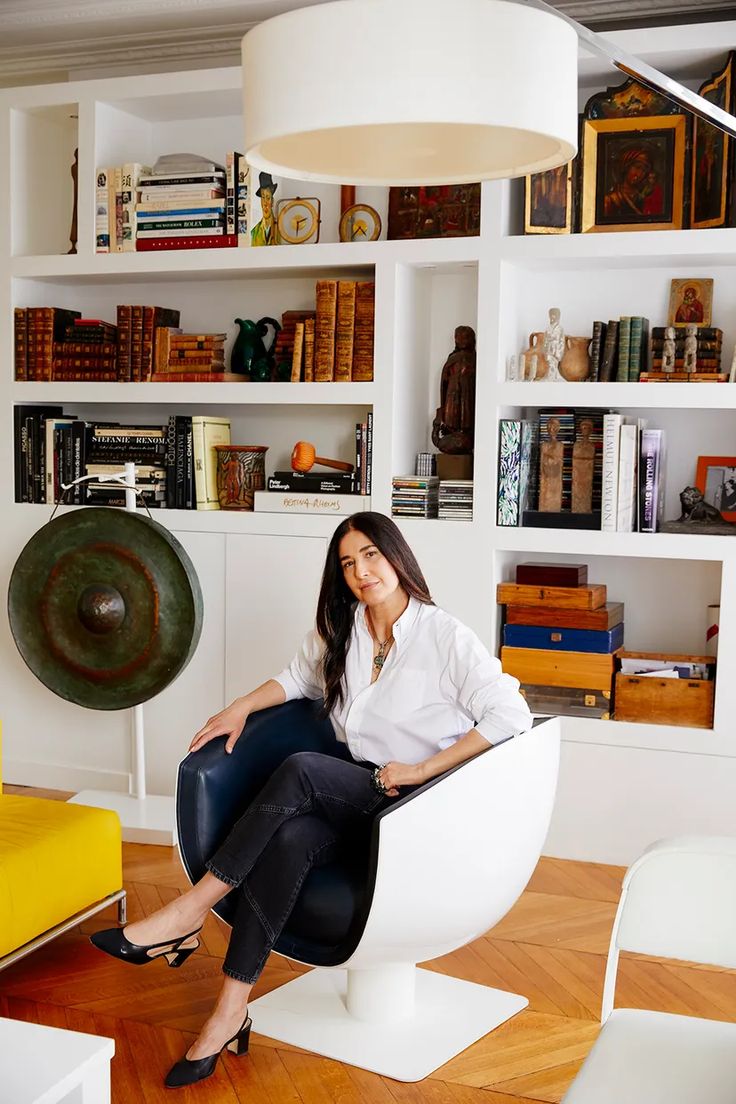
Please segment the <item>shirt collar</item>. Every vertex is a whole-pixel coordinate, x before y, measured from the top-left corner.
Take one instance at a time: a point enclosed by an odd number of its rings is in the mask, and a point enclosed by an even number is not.
[[[406,608],[394,624],[393,629],[393,635],[396,643],[399,647],[402,642],[411,632],[417,619],[423,603],[410,595]],[[366,622],[366,602],[357,602],[356,613],[356,619],[359,626],[370,635],[370,631]]]

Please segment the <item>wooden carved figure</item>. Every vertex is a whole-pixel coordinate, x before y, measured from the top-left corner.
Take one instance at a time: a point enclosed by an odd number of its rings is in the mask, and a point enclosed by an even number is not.
[[[697,367],[697,326],[694,324],[689,324],[686,328],[686,334],[684,346],[684,371],[690,373],[695,372]]]
[[[581,420],[573,447],[572,460],[572,513],[592,513],[592,496],[595,450],[595,446],[591,439],[594,426],[592,420],[586,418]]]
[[[561,512],[562,506],[562,487],[563,443],[557,439],[561,426],[559,419],[551,416],[546,424],[547,438],[542,442],[540,450],[540,474],[539,507],[540,511],[549,512]]]
[[[436,411],[432,429],[432,443],[442,452],[452,454],[469,453],[473,451],[475,412],[475,379],[476,365],[475,332],[470,326],[459,326],[454,330],[455,346],[443,366],[440,385],[440,405]]]

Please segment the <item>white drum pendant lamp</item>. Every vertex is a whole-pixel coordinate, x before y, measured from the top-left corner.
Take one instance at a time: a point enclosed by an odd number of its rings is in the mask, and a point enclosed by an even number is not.
[[[525,175],[566,163],[577,150],[577,75],[578,37],[574,29],[554,14],[505,0],[340,0],[293,10],[258,25],[244,37],[242,46],[246,159],[254,168],[285,177],[349,184],[448,184]]]

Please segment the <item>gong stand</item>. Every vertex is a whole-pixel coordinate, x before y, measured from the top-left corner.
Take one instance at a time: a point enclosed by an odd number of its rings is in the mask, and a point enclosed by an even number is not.
[[[145,775],[145,739],[143,704],[131,706],[131,785],[132,793],[127,795],[116,792],[85,790],[69,799],[70,803],[110,809],[117,813],[121,822],[123,841],[174,846],[176,842],[175,821],[175,802],[173,797],[147,794]],[[136,512],[137,506],[135,463],[125,463],[123,477],[116,475],[94,476],[95,481],[115,482],[125,488],[125,511]],[[63,487],[63,491],[90,478],[86,475]]]

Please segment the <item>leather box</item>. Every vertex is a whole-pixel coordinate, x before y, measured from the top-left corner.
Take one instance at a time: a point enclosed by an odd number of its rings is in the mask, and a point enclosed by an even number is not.
[[[504,627],[503,640],[505,645],[526,648],[534,648],[606,654],[611,653],[623,647],[624,627],[623,622],[609,630],[600,630],[570,629],[559,627],[508,625]]]
[[[527,585],[569,587],[586,586],[588,578],[588,568],[585,564],[525,563],[517,565],[516,572],[516,584]]]

